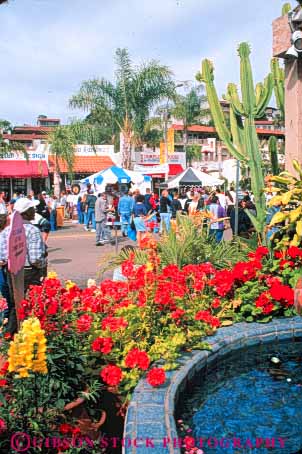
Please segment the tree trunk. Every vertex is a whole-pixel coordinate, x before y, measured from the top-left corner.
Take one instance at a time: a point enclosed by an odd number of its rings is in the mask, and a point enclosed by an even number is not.
[[[131,165],[131,132],[127,131],[128,132],[123,131],[121,134],[122,144],[122,168],[126,169],[130,169]]]
[[[60,175],[56,169],[54,172],[54,195],[59,198],[60,196],[60,187],[61,179]]]

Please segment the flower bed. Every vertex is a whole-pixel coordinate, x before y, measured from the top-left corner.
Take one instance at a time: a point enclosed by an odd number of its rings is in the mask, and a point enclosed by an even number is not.
[[[20,315],[22,319],[38,320],[46,338],[47,374],[45,365],[37,371],[30,361],[24,376],[24,364],[16,362],[16,348],[12,348],[11,339],[5,339],[1,348],[4,355],[10,350],[9,362],[17,366],[8,370],[7,364],[1,371],[2,392],[1,396],[0,419],[1,429],[0,446],[6,449],[9,435],[17,431],[28,431],[35,436],[50,434],[59,434],[63,424],[68,424],[70,435],[76,437],[81,430],[74,415],[66,412],[66,404],[81,396],[91,410],[90,415],[91,421],[99,420],[101,411],[99,399],[105,387],[116,387],[126,403],[141,376],[145,374],[150,385],[159,386],[165,382],[165,371],[178,368],[177,360],[183,352],[208,348],[201,338],[211,335],[221,326],[225,326],[241,321],[269,321],[274,316],[290,316],[294,314],[294,286],[298,278],[302,259],[302,249],[291,248],[285,253],[270,258],[268,249],[261,247],[247,257],[247,261],[238,263],[231,269],[216,270],[210,263],[183,266],[182,270],[172,264],[161,269],[159,258],[153,245],[149,252],[149,262],[145,265],[136,267],[133,255],[121,267],[127,282],[104,281],[99,285],[82,290],[69,281],[63,286],[55,275],[50,275],[40,287],[32,287],[22,305]],[[38,359],[36,349],[31,347],[32,362]],[[152,365],[160,359],[164,362],[161,368]],[[17,378],[22,370],[24,378]],[[52,453],[58,450],[44,450]]]

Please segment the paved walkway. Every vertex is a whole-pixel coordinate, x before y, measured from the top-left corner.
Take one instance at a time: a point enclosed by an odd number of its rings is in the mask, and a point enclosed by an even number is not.
[[[95,245],[95,233],[85,231],[82,225],[74,224],[67,221],[64,227],[55,232],[51,232],[48,241],[49,252],[48,263],[48,270],[57,272],[59,278],[63,281],[70,279],[81,287],[85,287],[89,278],[95,279],[98,281],[102,280],[99,270],[101,265],[109,261],[115,254],[115,247],[110,244],[97,247]],[[119,250],[128,243],[136,244],[123,237],[122,238],[118,230],[119,246]],[[112,272],[108,272],[103,277],[112,278]]]

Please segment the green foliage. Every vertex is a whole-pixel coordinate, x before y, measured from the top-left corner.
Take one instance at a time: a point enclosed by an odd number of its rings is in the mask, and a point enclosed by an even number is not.
[[[115,84],[103,78],[84,81],[78,93],[71,97],[70,104],[71,108],[80,108],[90,111],[89,122],[107,128],[116,145],[121,132],[124,137],[123,167],[130,168],[130,154],[131,146],[141,143],[144,132],[145,124],[151,112],[162,99],[174,97],[175,91],[175,86],[172,80],[172,73],[167,67],[153,60],[138,67],[133,66],[128,49],[116,49],[116,77]]]
[[[293,162],[293,166],[297,173],[297,175],[293,175],[288,172],[281,172],[279,176],[273,176],[269,178],[269,185],[267,189],[268,191],[278,194],[269,201],[269,206],[272,207],[277,205],[281,207],[279,212],[276,213],[272,218],[268,227],[269,230],[273,229],[274,234],[271,238],[271,245],[276,249],[283,250],[290,246],[301,247],[302,245],[302,204],[301,200],[302,190],[302,169],[300,164],[295,159]],[[272,187],[272,183],[276,183],[278,187]]]
[[[192,263],[194,264],[206,262],[210,262],[217,268],[229,267],[233,265],[238,261],[243,260],[248,250],[247,246],[238,241],[236,243],[230,242],[225,242],[217,243],[213,238],[208,235],[206,228],[202,228],[198,226],[187,216],[179,216],[177,220],[177,233],[172,230],[161,238],[158,243],[158,252],[160,259],[161,266],[165,266],[171,263],[181,267]]]
[[[201,79],[205,82],[208,100],[210,105],[212,116],[218,133],[220,138],[226,145],[230,153],[237,159],[249,166],[251,173],[251,180],[252,190],[255,197],[255,202],[257,213],[257,219],[248,211],[247,211],[255,228],[259,235],[263,235],[264,230],[266,210],[265,199],[263,192],[264,182],[261,154],[255,124],[255,119],[263,117],[266,108],[271,97],[273,86],[272,74],[269,74],[263,83],[259,83],[254,87],[250,57],[250,46],[246,43],[240,43],[238,50],[240,61],[240,74],[242,99],[240,100],[237,88],[235,84],[229,84],[225,98],[230,102],[230,129],[227,127],[226,120],[224,116],[214,84],[214,69],[212,63],[208,60],[202,61],[202,68]]]
[[[270,157],[271,165],[271,170],[273,175],[277,175],[279,172],[278,152],[277,147],[277,140],[275,136],[270,136],[268,144]]]
[[[191,166],[193,161],[196,160],[200,160],[201,158],[201,147],[202,146],[194,144],[196,145],[191,145],[187,146],[186,151],[186,157],[187,165]]]
[[[75,154],[75,145],[77,142],[75,132],[73,127],[67,126],[58,126],[48,135],[48,140],[51,145],[51,152],[55,159],[56,171],[60,173],[60,160],[66,163],[68,167],[69,173],[72,177]]]
[[[279,66],[279,59],[273,58],[271,61],[271,71],[273,79],[275,99],[276,99],[277,106],[280,111],[280,120],[284,123],[285,113],[285,78],[284,69]]]

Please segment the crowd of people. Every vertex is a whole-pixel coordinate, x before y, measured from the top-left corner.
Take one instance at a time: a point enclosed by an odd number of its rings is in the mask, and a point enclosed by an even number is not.
[[[131,230],[135,230],[137,242],[139,246],[144,236],[149,230],[162,234],[165,229],[168,233],[179,211],[183,215],[193,216],[200,211],[208,211],[211,217],[210,234],[214,236],[219,243],[222,239],[224,230],[229,227],[235,232],[235,215],[236,193],[232,187],[224,193],[220,188],[211,191],[206,188],[196,187],[190,187],[184,188],[180,191],[176,189],[171,191],[164,189],[159,196],[150,189],[146,190],[145,194],[141,194],[139,190],[131,190],[113,194],[104,192],[96,195],[90,186],[86,192],[78,197],[76,204],[78,222],[84,225],[84,229],[96,233],[96,245],[101,246],[112,241],[111,230],[107,226],[114,222],[120,222],[123,237],[130,236]],[[249,236],[253,230],[250,220],[244,209],[248,208],[255,213],[255,208],[252,195],[247,192],[242,195],[239,202],[238,223],[238,233],[243,236]]]

